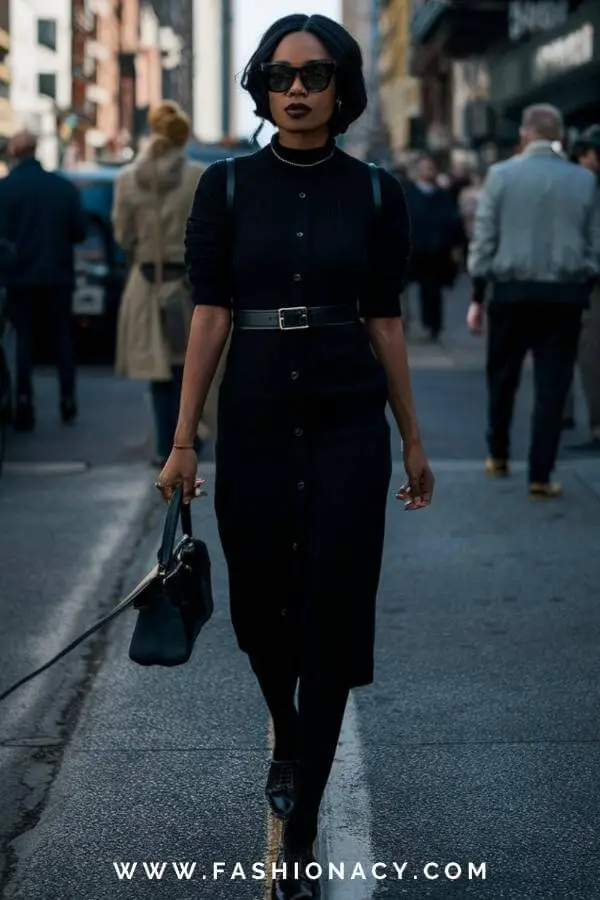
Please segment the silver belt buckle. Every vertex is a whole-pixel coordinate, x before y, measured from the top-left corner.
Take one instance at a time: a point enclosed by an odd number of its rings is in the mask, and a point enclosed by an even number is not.
[[[278,318],[279,330],[295,330],[306,329],[310,327],[308,320],[308,308],[305,306],[301,306],[297,307],[281,308],[277,310]],[[296,313],[301,324],[286,324],[285,315],[287,313]]]

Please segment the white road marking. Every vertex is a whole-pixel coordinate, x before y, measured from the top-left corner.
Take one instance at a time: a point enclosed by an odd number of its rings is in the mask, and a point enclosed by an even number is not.
[[[363,756],[360,738],[357,707],[351,691],[342,728],[339,745],[326,792],[322,804],[319,834],[319,861],[324,867],[323,893],[326,900],[370,900],[378,882],[370,874],[373,863],[370,802],[367,782],[363,764]],[[331,880],[327,880],[328,864],[338,865],[345,863],[345,876],[343,880],[334,875]],[[368,879],[357,878],[349,880],[356,862],[361,864]]]
[[[88,471],[90,467],[88,463],[84,461],[59,461],[55,462],[8,462],[4,464],[4,472],[19,475],[66,475],[79,474]]]
[[[99,617],[90,612],[90,622],[79,624],[80,611],[90,602],[109,563],[118,554],[119,548],[139,516],[148,494],[148,481],[145,477],[136,484],[132,479],[127,486],[127,491],[119,490],[119,502],[115,504],[115,519],[101,531],[92,545],[89,556],[83,557],[80,562],[80,577],[62,599],[52,598],[48,605],[50,620],[45,627],[41,626],[39,633],[44,638],[39,640],[40,651],[36,659],[31,659],[26,671],[14,674],[13,681],[38,668],[59,652],[76,636],[76,629],[85,630]],[[46,689],[45,672],[20,688],[3,703],[2,720],[4,734],[11,732],[40,700]]]

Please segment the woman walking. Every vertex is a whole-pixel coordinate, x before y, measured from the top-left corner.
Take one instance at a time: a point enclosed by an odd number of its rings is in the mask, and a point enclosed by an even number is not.
[[[132,262],[119,312],[117,335],[116,370],[122,377],[149,381],[155,427],[155,465],[162,467],[170,454],[177,420],[186,340],[193,309],[184,260],[184,234],[194,192],[205,168],[184,158],[184,148],[190,136],[189,118],[176,103],[167,101],[150,110],[149,123],[152,132],[149,143],[135,163],[121,174],[116,183],[113,219],[115,239],[130,256]]]
[[[187,227],[187,260],[196,304],[185,365],[180,412],[174,447],[157,483],[166,500],[182,481],[188,502],[194,495],[196,460],[191,440],[232,323],[231,341],[219,396],[215,501],[220,537],[228,565],[231,617],[240,648],[247,653],[273,720],[275,744],[265,792],[273,813],[286,821],[280,862],[298,862],[298,876],[273,882],[274,898],[319,898],[319,885],[304,874],[314,852],[319,808],[334,757],[350,688],[372,683],[375,604],[382,554],[386,502],[391,474],[390,435],[385,409],[388,398],[403,440],[408,484],[396,494],[413,510],[429,504],[434,480],[422,445],[413,404],[399,301],[409,249],[409,224],[402,188],[394,177],[380,170],[381,208],[378,212],[369,166],[337,149],[335,141],[367,106],[360,48],[342,26],[322,16],[293,15],[276,22],[266,33],[246,69],[242,83],[255,102],[257,115],[276,124],[277,132],[266,149],[236,161],[233,210],[228,211],[227,164],[211,165],[200,181]]]

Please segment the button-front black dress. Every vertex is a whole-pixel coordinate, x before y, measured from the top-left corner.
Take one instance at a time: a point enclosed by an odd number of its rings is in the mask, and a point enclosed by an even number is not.
[[[387,383],[384,370],[372,352],[364,326],[360,323],[295,330],[234,330],[219,395],[215,503],[220,536],[228,567],[232,624],[241,650],[296,656],[299,666],[320,665],[326,677],[337,677],[351,687],[372,683],[375,609],[384,535],[385,511],[391,476],[389,429],[386,417]],[[409,220],[403,193],[397,180],[381,169],[382,212],[376,217],[369,167],[331,144],[319,150],[293,151],[282,147],[275,138],[272,146],[236,161],[236,185],[233,215],[226,213],[226,164],[219,162],[208,168],[199,183],[187,229],[187,261],[196,304],[219,305],[236,310],[357,303],[361,317],[401,316],[400,298],[409,250]]]

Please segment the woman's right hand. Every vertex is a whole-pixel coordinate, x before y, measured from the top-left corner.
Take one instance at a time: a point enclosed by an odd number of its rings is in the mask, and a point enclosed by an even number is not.
[[[166,502],[169,502],[176,488],[181,484],[183,485],[183,502],[189,504],[194,497],[203,495],[200,489],[205,481],[196,479],[197,467],[197,458],[195,450],[189,448],[181,449],[173,448],[169,457],[158,477],[156,484]]]

